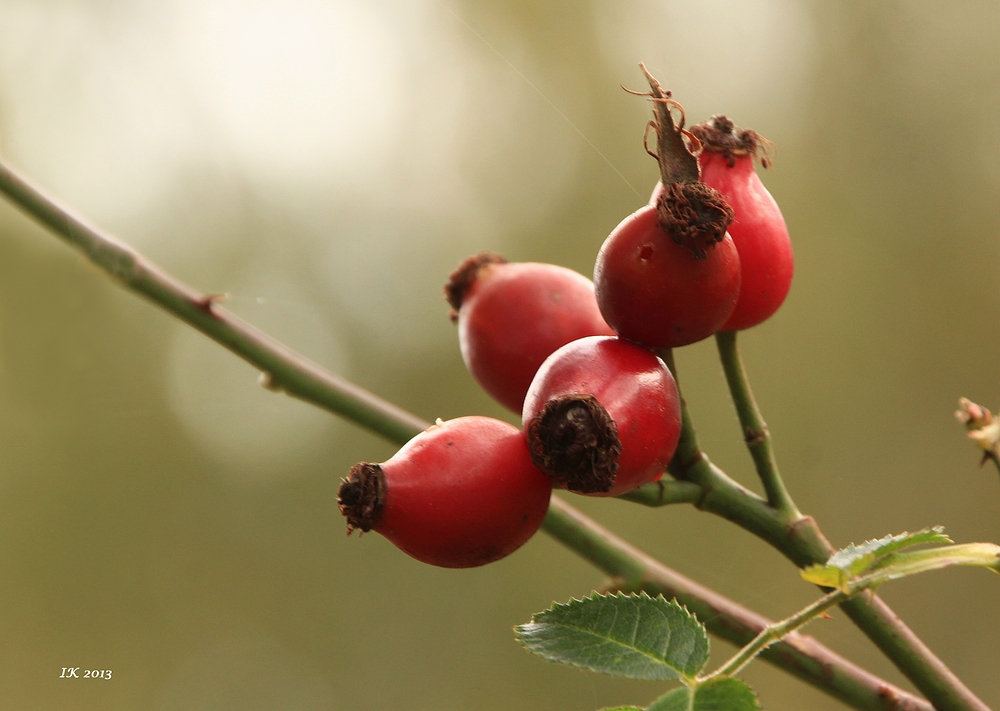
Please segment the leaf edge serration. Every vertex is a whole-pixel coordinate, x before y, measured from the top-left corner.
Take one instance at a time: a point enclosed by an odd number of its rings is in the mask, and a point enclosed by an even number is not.
[[[604,674],[626,678],[666,681],[677,680],[691,684],[708,660],[710,646],[706,628],[689,609],[674,598],[668,600],[662,593],[652,596],[644,591],[626,593],[621,591],[606,593],[595,591],[580,598],[573,597],[567,602],[554,601],[548,609],[533,614],[530,622],[514,626],[516,640],[528,651],[548,661]],[[600,635],[592,629],[576,628],[579,632],[592,635],[611,643],[621,645],[649,658],[653,663],[653,667],[671,671],[668,675],[643,675],[632,672],[615,671],[606,667],[612,665],[598,665],[545,652],[542,644],[534,645],[532,638],[534,629],[544,625],[562,626],[568,629],[574,629],[560,620],[547,622],[546,617],[573,612],[581,606],[610,600],[660,604],[665,604],[672,614],[680,614],[685,623],[694,623],[687,631],[697,630],[696,637],[692,642],[692,649],[682,665],[675,665],[635,645],[628,645],[613,637]]]

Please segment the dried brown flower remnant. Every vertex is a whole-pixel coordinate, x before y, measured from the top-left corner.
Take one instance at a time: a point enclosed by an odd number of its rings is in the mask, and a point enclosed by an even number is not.
[[[988,460],[992,460],[1000,470],[1000,421],[987,409],[963,397],[959,399],[959,410],[955,412],[956,418],[965,425],[968,430],[968,436],[984,451],[980,466]]]

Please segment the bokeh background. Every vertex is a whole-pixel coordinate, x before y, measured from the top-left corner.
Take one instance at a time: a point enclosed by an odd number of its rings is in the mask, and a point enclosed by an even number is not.
[[[978,459],[952,414],[959,396],[1000,407],[1000,6],[992,2],[745,0],[546,0],[0,0],[0,146],[7,157],[64,200],[201,291],[229,293],[228,307],[307,356],[428,419],[478,413],[514,420],[479,390],[463,366],[440,286],[463,256],[488,248],[519,261],[553,261],[588,274],[605,235],[645,201],[657,175],[640,139],[650,106],[619,87],[643,88],[637,62],[644,61],[698,121],[723,112],[777,144],[776,163],[762,178],[783,207],[796,249],[797,275],[788,302],[774,319],[740,338],[791,491],[836,545],[941,523],[957,541],[1000,541],[1000,478]],[[339,479],[355,461],[386,459],[395,447],[319,410],[260,389],[253,368],[111,282],[13,207],[0,202],[0,709],[368,711],[386,709],[589,710],[620,703],[648,703],[663,687],[606,678],[546,663],[519,649],[510,628],[551,603],[588,593],[602,577],[542,533],[511,558],[481,569],[449,572],[417,564],[375,535],[347,538],[334,501]],[[685,506],[649,511],[626,502],[573,499],[574,503],[666,563],[769,616],[785,617],[816,595],[781,556],[735,527]],[[882,589],[891,605],[988,704],[1000,707],[1000,580],[981,570],[933,573]],[[711,341],[677,352],[683,385],[706,450],[737,479],[755,485]],[[842,706],[761,662],[746,671],[768,709],[836,709]],[[838,651],[898,683],[907,684],[841,613],[808,629]],[[58,679],[62,667],[113,670],[111,681]]]

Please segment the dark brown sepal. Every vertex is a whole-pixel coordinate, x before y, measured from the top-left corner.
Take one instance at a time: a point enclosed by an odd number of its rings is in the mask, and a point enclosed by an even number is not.
[[[444,288],[445,298],[452,307],[451,320],[457,321],[457,313],[460,309],[466,294],[476,279],[480,269],[491,264],[504,264],[508,261],[501,255],[487,251],[483,251],[464,260],[455,271],[450,274],[449,279]]]
[[[338,491],[338,503],[340,511],[347,520],[347,532],[349,536],[356,528],[367,533],[380,522],[386,495],[386,481],[380,465],[362,462],[353,466],[347,477],[343,479]]]
[[[695,259],[704,259],[711,248],[725,237],[727,228],[733,219],[733,210],[718,191],[700,182],[667,183],[657,203],[659,224],[666,234],[676,243],[686,248]]]
[[[530,454],[535,466],[553,478],[556,483],[571,491],[584,494],[610,491],[615,478],[621,447],[616,424],[592,394],[571,394],[554,398],[546,403],[541,412],[529,421],[527,429]]]
[[[696,182],[699,178],[699,169],[697,159],[688,148],[684,134],[684,118],[682,106],[672,98],[671,92],[665,90],[641,62],[640,67],[646,77],[650,87],[649,96],[654,103],[655,127],[657,139],[657,158],[660,166],[661,180],[664,185],[677,182]],[[672,112],[675,108],[681,112],[680,122],[674,122]]]
[[[742,129],[734,125],[733,121],[724,115],[715,115],[708,121],[692,126],[690,131],[701,143],[702,149],[722,154],[729,162],[730,168],[735,164],[736,156],[749,155],[758,160],[764,168],[770,167],[773,144],[758,133],[750,129]]]

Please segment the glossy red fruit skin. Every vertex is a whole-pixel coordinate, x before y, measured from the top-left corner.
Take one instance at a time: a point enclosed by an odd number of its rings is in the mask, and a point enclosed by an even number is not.
[[[732,239],[727,235],[712,248],[704,259],[696,259],[683,247],[673,242],[659,226],[656,206],[647,205],[628,216],[615,228],[603,244],[596,260],[594,278],[597,299],[602,315],[619,336],[651,348],[673,348],[697,342],[719,331],[732,314],[739,293],[741,274],[740,259]]]
[[[563,346],[549,357],[536,374],[525,400],[522,421],[526,431],[530,420],[540,413],[549,399],[563,395],[578,394],[593,394],[616,424],[621,447],[615,479],[609,491],[591,494],[595,496],[614,496],[628,492],[661,476],[676,450],[681,428],[680,398],[674,378],[662,360],[649,350],[614,337],[586,337]]]
[[[700,154],[701,180],[721,193],[734,211],[734,219],[728,229],[740,257],[742,278],[739,296],[734,311],[722,326],[722,331],[738,331],[758,325],[776,312],[783,302],[791,286],[794,268],[793,252],[786,224],[777,204],[760,180],[754,168],[751,154],[734,155],[730,166],[730,158],[716,151],[706,149]]]
[[[434,425],[412,439],[381,466],[386,482],[385,501],[380,520],[373,528],[410,556],[431,565],[450,568],[470,568],[498,560],[517,550],[538,530],[547,511],[552,487],[551,480],[533,465],[521,432],[514,426],[488,417],[472,416],[454,419]]]
[[[520,413],[525,395],[537,369],[552,352],[569,342],[585,336],[614,334],[601,315],[596,302],[593,283],[583,275],[561,266],[542,263],[503,263],[484,266],[464,297],[458,313],[459,342],[464,362],[476,380],[497,401],[515,413]]]

